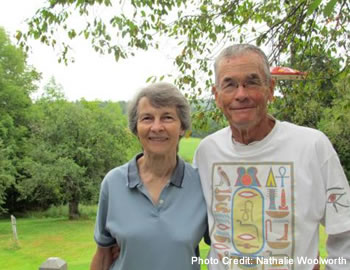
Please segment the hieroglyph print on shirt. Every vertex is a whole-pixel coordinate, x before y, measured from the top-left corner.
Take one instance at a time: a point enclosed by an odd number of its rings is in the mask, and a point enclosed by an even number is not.
[[[345,188],[341,187],[333,187],[327,189],[327,204],[329,204],[333,206],[335,212],[337,213],[344,208],[349,208],[350,206],[350,202],[346,199],[348,198],[346,193]]]
[[[273,269],[277,266],[279,270],[293,269],[293,265],[280,263],[282,260],[277,258],[293,258],[294,248],[294,190],[293,163],[269,163],[214,163],[212,173],[213,200],[212,207],[215,223],[211,232],[212,240],[212,247],[216,249],[220,259],[229,258],[232,262],[244,258],[249,258],[246,264],[225,266],[229,269]],[[277,265],[258,265],[257,258],[267,258],[272,256],[278,261]]]

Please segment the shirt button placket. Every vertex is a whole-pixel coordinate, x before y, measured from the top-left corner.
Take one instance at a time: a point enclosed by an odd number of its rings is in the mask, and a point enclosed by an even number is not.
[[[160,212],[163,205],[164,201],[163,199],[160,199],[157,206],[158,214]]]

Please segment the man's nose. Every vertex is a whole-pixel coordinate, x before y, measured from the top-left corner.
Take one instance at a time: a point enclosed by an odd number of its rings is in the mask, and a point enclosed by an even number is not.
[[[239,100],[243,100],[247,98],[248,97],[248,93],[246,88],[245,88],[243,84],[239,84],[237,87],[236,91],[235,92],[235,99],[241,101]]]

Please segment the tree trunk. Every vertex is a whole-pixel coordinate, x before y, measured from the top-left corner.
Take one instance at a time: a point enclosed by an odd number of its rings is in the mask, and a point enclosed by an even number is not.
[[[72,199],[74,200],[69,201],[69,219],[71,220],[78,219],[80,217],[79,206],[79,202],[80,201]]]

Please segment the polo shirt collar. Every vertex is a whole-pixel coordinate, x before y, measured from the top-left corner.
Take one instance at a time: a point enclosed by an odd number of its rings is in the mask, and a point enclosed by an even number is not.
[[[142,183],[142,182],[139,175],[137,164],[137,160],[144,155],[142,154],[144,153],[139,153],[129,162],[128,167],[128,183],[127,183],[129,188],[134,188],[140,184]],[[175,168],[171,176],[170,180],[170,184],[171,184],[177,187],[182,187],[182,184],[184,176],[185,164],[183,160],[178,156],[177,157],[177,163]]]

